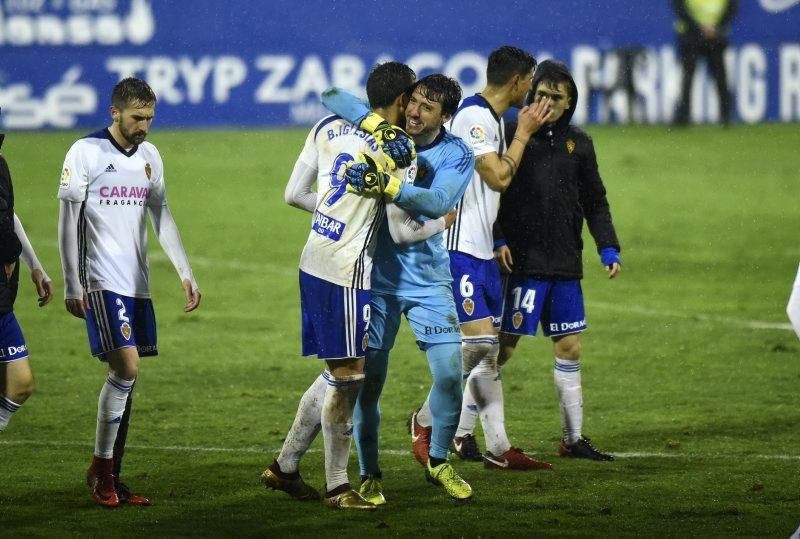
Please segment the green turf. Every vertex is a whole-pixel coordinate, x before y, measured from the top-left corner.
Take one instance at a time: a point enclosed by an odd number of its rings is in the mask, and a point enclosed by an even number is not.
[[[156,536],[319,536],[326,535],[479,536],[591,535],[596,536],[789,536],[800,524],[800,406],[800,342],[786,327],[785,306],[799,260],[800,131],[795,124],[724,128],[703,127],[674,131],[659,127],[591,128],[623,248],[624,272],[609,283],[587,238],[585,291],[590,329],[584,337],[585,430],[600,448],[621,454],[614,463],[564,461],[554,456],[560,433],[548,340],[525,338],[505,371],[507,428],[514,444],[556,463],[555,472],[497,473],[473,463],[454,463],[475,490],[474,501],[459,506],[427,482],[409,452],[404,416],[422,401],[431,380],[425,360],[405,327],[394,352],[383,404],[382,455],[388,506],[373,514],[338,513],[315,503],[302,504],[259,486],[257,475],[270,463],[293,417],[299,398],[320,368],[318,361],[300,358],[296,266],[307,233],[309,216],[284,204],[282,191],[305,136],[305,131],[154,131],[151,137],[164,157],[170,201],[204,297],[197,313],[183,315],[180,282],[155,241],[151,243],[154,300],[159,321],[161,357],[146,360],[139,378],[125,471],[128,483],[155,500],[153,507],[103,510],[93,505],[83,479],[93,443],[97,395],[104,377],[102,367],[89,356],[83,324],[64,311],[56,239],[57,185],[64,153],[78,133],[10,133],[3,149],[14,173],[18,212],[58,291],[58,300],[43,310],[36,308],[31,284],[23,281],[16,309],[28,342],[39,388],[0,437],[0,536],[127,535]],[[319,488],[324,480],[320,439],[303,461],[304,477]]]

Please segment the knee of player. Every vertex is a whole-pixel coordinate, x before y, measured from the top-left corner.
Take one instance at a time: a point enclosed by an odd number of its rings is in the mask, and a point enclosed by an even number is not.
[[[464,338],[462,346],[462,366],[464,373],[469,373],[484,360],[492,355],[496,345],[486,340],[481,341],[475,340],[475,341]]]
[[[554,342],[555,354],[558,357],[562,359],[576,361],[580,359],[582,347],[581,342],[577,334],[575,335],[570,335]]]
[[[14,384],[12,388],[8,391],[7,397],[14,402],[21,404],[27,400],[33,393],[35,388],[35,383],[33,377],[27,379]]]

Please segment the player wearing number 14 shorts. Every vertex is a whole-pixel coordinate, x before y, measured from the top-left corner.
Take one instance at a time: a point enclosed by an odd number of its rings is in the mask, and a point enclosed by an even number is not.
[[[498,368],[499,339],[496,325],[500,319],[503,304],[501,279],[493,251],[492,227],[496,219],[500,197],[511,181],[529,138],[548,118],[548,103],[544,102],[532,107],[522,107],[537,62],[531,55],[516,47],[502,46],[490,54],[487,66],[487,86],[482,92],[464,100],[450,123],[451,132],[461,137],[469,144],[476,156],[475,168],[470,184],[458,205],[456,222],[446,233],[446,244],[450,254],[450,265],[453,278],[452,287],[462,334],[463,375],[466,380],[459,425],[452,447],[462,459],[483,461],[486,467],[501,470],[528,470],[551,469],[551,464],[533,459],[511,445],[505,430],[503,393]],[[512,106],[521,108],[518,115],[520,128],[510,143],[505,140],[503,114]],[[481,419],[487,452],[482,456],[472,433],[477,415]],[[424,416],[426,405],[412,421]],[[417,421],[424,426],[424,419]]]

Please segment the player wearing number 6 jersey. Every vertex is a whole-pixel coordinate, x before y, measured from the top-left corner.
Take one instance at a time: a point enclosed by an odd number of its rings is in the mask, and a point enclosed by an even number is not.
[[[530,106],[523,106],[536,65],[535,58],[517,47],[502,46],[489,55],[487,67],[487,85],[482,92],[464,100],[449,124],[451,132],[463,138],[472,148],[476,156],[475,170],[467,191],[457,207],[458,214],[455,223],[446,233],[446,242],[450,255],[450,265],[453,276],[452,288],[462,331],[463,376],[467,379],[459,427],[453,442],[454,451],[463,459],[483,461],[487,467],[504,470],[551,469],[549,464],[532,459],[511,445],[505,431],[503,394],[497,363],[499,344],[497,327],[502,313],[502,285],[497,263],[494,259],[492,230],[497,214],[500,195],[508,187],[520,161],[527,141],[547,119],[549,107],[546,101]],[[521,108],[518,115],[519,127],[512,140],[506,142],[502,115],[512,106]],[[487,451],[482,457],[472,434],[476,413],[481,419]],[[419,415],[424,417],[425,406]]]
[[[341,509],[373,510],[377,507],[350,487],[347,469],[351,441],[353,408],[364,379],[364,360],[370,322],[370,292],[372,260],[378,235],[387,214],[389,219],[388,233],[397,242],[417,241],[444,230],[444,218],[418,223],[392,204],[386,205],[380,196],[367,197],[348,192],[344,174],[347,165],[362,156],[389,168],[397,163],[411,165],[391,172],[405,182],[413,182],[416,170],[414,163],[391,158],[385,142],[405,138],[409,145],[413,144],[403,132],[385,122],[381,125],[382,136],[372,135],[335,115],[320,120],[310,131],[286,189],[286,202],[313,213],[310,233],[300,260],[300,286],[302,321],[303,355],[315,355],[326,363],[325,370],[303,395],[293,424],[277,459],[261,476],[267,487],[283,491],[300,500],[318,499],[320,495],[299,476],[299,462],[321,427],[325,449],[325,506]],[[404,90],[414,82],[415,74],[409,67],[397,62],[388,62],[374,68],[367,81],[367,92],[372,108],[393,124],[399,120],[406,100]],[[317,193],[310,191],[315,182]]]
[[[108,376],[99,396],[94,459],[86,477],[95,501],[102,506],[114,507],[122,503],[149,505],[149,499],[131,493],[119,479],[131,408],[133,391],[141,356],[157,356],[155,317],[150,298],[146,215],[150,216],[155,233],[182,280],[186,299],[185,312],[193,311],[199,304],[201,296],[191,270],[175,223],[167,206],[162,159],[156,147],[145,140],[153,119],[157,96],[143,80],[127,77],[113,89],[111,106],[112,126],[76,141],[66,155],[60,182],[59,244],[64,275],[66,308],[74,316],[85,319],[92,354],[108,364]]]

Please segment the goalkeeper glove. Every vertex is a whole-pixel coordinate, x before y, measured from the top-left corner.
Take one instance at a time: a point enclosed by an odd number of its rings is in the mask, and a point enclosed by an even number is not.
[[[602,249],[601,249],[599,254],[602,264],[607,267],[611,267],[614,263],[621,264],[619,252],[616,248],[612,247],[607,247]]]
[[[371,112],[361,121],[360,125],[361,129],[373,134],[386,158],[389,169],[404,168],[409,167],[416,156],[414,143],[407,133],[397,126],[392,126],[380,116]]]
[[[401,181],[385,172],[379,163],[364,153],[359,153],[358,161],[349,163],[344,173],[345,179],[347,183],[347,191],[359,194],[366,194],[377,195],[384,194],[393,200],[397,195],[401,187]]]

